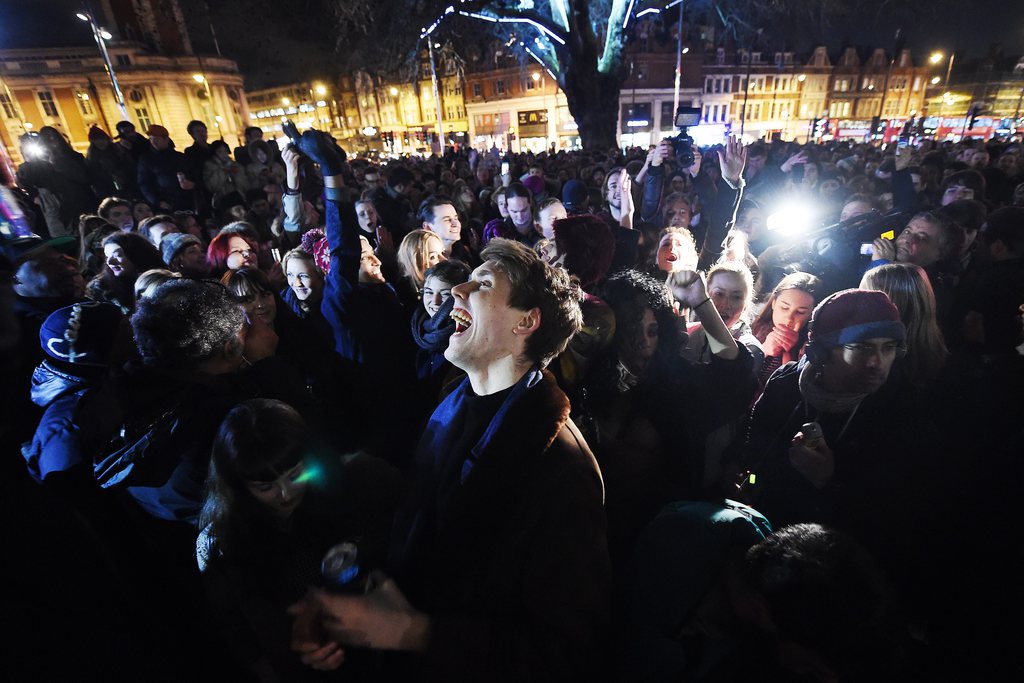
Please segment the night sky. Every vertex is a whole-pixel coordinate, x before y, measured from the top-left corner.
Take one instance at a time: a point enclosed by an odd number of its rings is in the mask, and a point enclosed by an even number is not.
[[[937,18],[926,24],[904,26],[908,46],[918,60],[934,49],[948,50],[951,46],[960,51],[961,57],[981,57],[987,55],[991,43],[1001,43],[1006,54],[1015,57],[1024,54],[1024,3],[1007,0],[973,0],[969,2],[949,3],[949,9],[938,13]],[[73,0],[0,0],[4,11],[0,27],[0,45],[4,48],[91,45],[91,37],[85,24],[73,16],[80,6]],[[878,46],[891,48],[896,26],[889,23],[879,23],[867,17],[835,34],[830,48],[835,51],[844,41],[863,46]],[[298,74],[293,78],[286,68],[275,68],[273,74],[256,74],[243,57],[240,66],[247,76],[249,88],[301,78]],[[240,35],[232,36],[230,25],[215,25],[226,55],[240,58],[231,54],[231,44],[248,37]],[[208,34],[193,27],[192,37],[197,49],[212,53]],[[309,55],[296,52],[297,61]]]

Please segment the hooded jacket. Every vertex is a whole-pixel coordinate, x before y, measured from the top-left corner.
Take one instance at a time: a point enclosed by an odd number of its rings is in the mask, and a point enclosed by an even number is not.
[[[22,454],[25,459],[29,474],[38,482],[43,482],[48,475],[69,470],[86,461],[79,438],[80,430],[74,421],[75,412],[82,397],[92,384],[86,379],[60,371],[44,360],[35,370],[32,377],[31,401],[45,410],[31,441],[22,446]]]

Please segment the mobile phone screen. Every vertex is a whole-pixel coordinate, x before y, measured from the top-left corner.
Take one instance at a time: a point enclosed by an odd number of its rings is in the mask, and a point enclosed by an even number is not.
[[[860,247],[860,254],[864,255],[873,256],[873,243],[862,243]]]
[[[510,166],[509,162],[503,162],[501,166],[501,175],[505,175],[509,174]]]

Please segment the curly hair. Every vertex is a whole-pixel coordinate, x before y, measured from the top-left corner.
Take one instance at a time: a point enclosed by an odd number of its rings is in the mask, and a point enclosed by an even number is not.
[[[141,358],[146,365],[174,370],[192,369],[222,352],[225,346],[235,341],[244,321],[244,313],[231,297],[224,286],[215,282],[180,279],[164,283],[150,296],[141,300],[130,321]]]
[[[525,353],[528,358],[543,367],[564,351],[571,338],[581,329],[583,320],[580,305],[583,298],[582,290],[565,270],[553,267],[542,260],[532,250],[518,242],[501,238],[493,238],[479,255],[484,263],[492,263],[494,268],[507,276],[511,283],[509,306],[518,310],[527,311],[537,307],[540,311],[540,327],[529,336],[526,342]]]
[[[613,342],[614,349],[637,348],[644,333],[642,321],[647,308],[653,312],[659,328],[658,355],[677,357],[686,337],[680,325],[680,319],[675,313],[670,295],[664,283],[644,273],[634,270],[624,270],[607,279],[601,291],[601,298],[609,305],[615,316],[615,334]]]

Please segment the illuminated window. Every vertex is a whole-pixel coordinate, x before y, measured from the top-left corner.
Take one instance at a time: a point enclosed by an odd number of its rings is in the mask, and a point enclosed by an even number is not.
[[[90,117],[94,115],[94,109],[89,94],[84,92],[76,92],[76,99],[83,115]]]
[[[138,107],[134,110],[139,123],[139,127],[143,130],[148,129],[152,124],[149,113],[147,108],[143,107]]]

